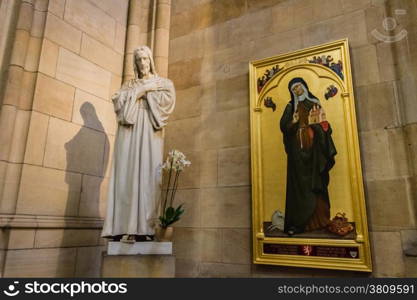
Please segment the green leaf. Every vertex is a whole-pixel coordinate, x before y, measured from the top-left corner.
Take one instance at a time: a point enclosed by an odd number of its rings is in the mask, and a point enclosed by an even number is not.
[[[183,204],[181,204],[175,209],[176,208],[169,206],[171,207],[166,208],[164,215],[159,217],[160,222],[162,227],[166,227],[180,220],[180,216],[184,213]]]
[[[172,221],[172,222],[176,222],[179,221],[180,218],[179,217],[175,217]]]
[[[176,209],[176,211],[178,211],[182,209],[183,204],[179,205]]]
[[[175,213],[175,212],[174,208],[170,206],[170,208],[169,206],[166,210],[166,214],[165,215],[166,219],[171,219]]]

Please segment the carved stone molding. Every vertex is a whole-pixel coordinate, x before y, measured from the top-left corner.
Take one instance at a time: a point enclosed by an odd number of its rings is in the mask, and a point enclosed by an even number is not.
[[[0,214],[0,229],[19,228],[63,228],[68,229],[72,228],[83,229],[98,229],[102,228],[103,224],[103,219],[99,218],[83,217],[71,217],[53,216],[31,215],[22,215]]]

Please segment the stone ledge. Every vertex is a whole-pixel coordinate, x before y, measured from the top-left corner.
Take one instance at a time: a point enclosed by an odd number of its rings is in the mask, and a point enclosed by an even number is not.
[[[155,254],[160,255],[172,255],[172,242],[151,242],[153,241],[145,242],[137,242],[133,243],[115,242],[113,241],[108,243],[107,255],[151,255]]]
[[[103,227],[103,219],[99,218],[77,217],[50,216],[34,215],[24,215],[4,214],[0,214],[0,228],[63,228],[92,229],[98,229]]]

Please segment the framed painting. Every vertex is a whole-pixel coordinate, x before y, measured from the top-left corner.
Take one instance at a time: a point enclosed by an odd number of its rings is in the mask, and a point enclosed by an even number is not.
[[[372,268],[357,128],[348,41],[345,39],[294,52],[251,62],[250,67],[251,160],[252,174],[253,259],[255,264],[277,265],[372,272]]]

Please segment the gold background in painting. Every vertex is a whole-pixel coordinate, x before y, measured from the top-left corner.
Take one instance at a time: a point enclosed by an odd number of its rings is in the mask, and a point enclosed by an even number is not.
[[[360,157],[349,55],[348,41],[346,39],[278,56],[256,61],[250,63],[251,146],[253,226],[254,263],[334,269],[356,270],[369,272],[372,270]],[[283,140],[279,125],[283,110],[291,98],[288,89],[288,82],[295,77],[302,77],[307,83],[311,92],[319,99],[333,130],[332,136],[337,150],[336,163],[330,174],[329,191],[332,217],[338,212],[345,212],[350,221],[354,221],[356,226],[356,240],[336,239],[320,239],[288,237],[282,238],[265,236],[263,232],[263,222],[270,221],[272,213],[278,209],[285,213],[285,201],[287,156],[284,150]],[[359,259],[270,254],[263,253],[263,245],[264,243],[358,247],[359,251]],[[336,63],[340,59],[343,65],[344,81],[338,75],[324,66],[307,62],[314,56],[331,55]],[[271,78],[258,94],[257,88],[257,79],[269,69],[278,64],[281,70]],[[338,94],[327,101],[324,96],[327,87],[332,84],[338,88]],[[275,112],[263,105],[263,99],[271,96],[276,105]]]
[[[279,122],[285,107],[291,98],[288,89],[288,82],[295,77],[302,77],[307,83],[311,92],[318,98],[326,113],[327,119],[331,125],[333,132],[332,136],[337,150],[336,163],[330,173],[329,194],[331,206],[331,217],[338,212],[345,212],[350,221],[354,221],[351,204],[352,194],[350,186],[350,180],[346,173],[348,166],[346,126],[344,121],[343,100],[340,93],[343,89],[336,77],[335,73],[328,68],[324,69],[314,65],[308,66],[292,67],[292,71],[280,73],[263,88],[269,92],[263,94],[261,101],[266,97],[271,96],[277,106],[276,112],[264,107],[261,113],[262,155],[262,166],[264,178],[263,185],[264,213],[263,219],[269,222],[274,211],[278,209],[285,213],[285,204],[287,157],[284,148],[282,133],[279,128]],[[338,94],[326,101],[324,95],[327,88],[332,84],[338,88]]]

